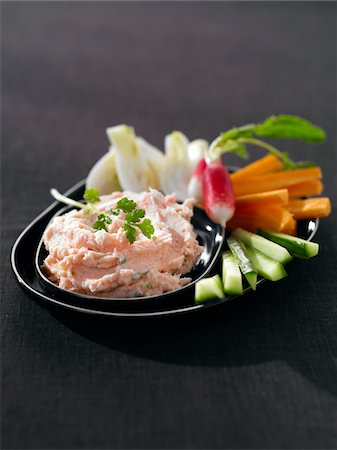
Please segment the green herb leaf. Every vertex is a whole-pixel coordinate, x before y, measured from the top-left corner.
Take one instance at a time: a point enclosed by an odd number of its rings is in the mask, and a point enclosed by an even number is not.
[[[99,192],[99,190],[95,188],[91,188],[93,189],[89,189],[85,190],[84,197],[85,200],[89,203],[94,204],[100,201]]]
[[[248,138],[253,137],[253,133],[256,126],[255,124],[250,124],[240,127],[235,127],[227,131],[222,133],[220,136],[222,142],[224,143],[228,141],[235,140],[241,137],[245,137]]]
[[[246,159],[248,158],[248,153],[245,145],[236,141],[232,140],[225,142],[223,146],[221,146],[221,153],[225,153],[230,152],[234,153],[241,157],[241,158]]]
[[[108,216],[102,213],[100,214],[99,214],[96,221],[94,222],[93,227],[96,230],[100,230],[102,229],[106,231],[107,232],[108,230],[107,225],[112,223],[112,219]]]
[[[135,201],[131,200],[130,200],[126,197],[124,197],[117,202],[116,209],[119,209],[126,213],[129,212],[133,211],[136,207],[137,206]]]
[[[231,129],[223,133],[213,141],[209,149],[209,155],[212,160],[219,158],[222,153],[233,152],[244,158],[247,157],[246,145],[256,145],[265,149],[280,158],[284,165],[284,169],[290,169],[314,166],[314,164],[309,162],[295,162],[290,159],[287,154],[280,151],[269,144],[259,139],[254,138],[254,135],[261,137],[284,138],[301,140],[312,143],[324,141],[326,136],[324,130],[308,121],[297,116],[282,114],[277,116],[271,116],[259,124],[250,124],[240,127]]]
[[[283,161],[284,167],[285,170],[300,169],[302,168],[317,167],[317,165],[315,163],[307,161],[300,161],[294,162],[290,160],[288,161]]]
[[[125,217],[126,222],[130,222],[135,223],[139,222],[141,218],[143,218],[145,215],[145,210],[141,209],[135,209],[135,210],[126,214]]]
[[[151,239],[154,232],[155,231],[151,221],[150,219],[145,219],[140,223],[135,224],[142,232],[147,238]]]
[[[212,158],[216,159],[220,157],[221,154],[230,152],[235,153],[239,156],[244,159],[248,159],[248,153],[245,144],[241,143],[236,140],[226,140],[222,135],[214,141],[210,147],[209,152]]]
[[[296,116],[282,114],[277,116],[272,116],[268,118],[263,122],[254,127],[254,131],[257,136],[264,137],[296,139],[314,143],[324,141],[326,136],[324,130],[308,121],[297,116]]]
[[[120,209],[109,209],[108,212],[108,214],[116,216],[118,216],[120,212]]]
[[[127,223],[125,223],[123,228],[125,232],[127,240],[132,244],[136,239],[137,235],[137,231],[134,227]]]

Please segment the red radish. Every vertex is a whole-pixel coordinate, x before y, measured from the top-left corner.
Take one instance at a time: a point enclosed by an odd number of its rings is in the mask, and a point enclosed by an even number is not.
[[[188,195],[195,198],[198,202],[202,202],[203,200],[202,181],[202,177],[207,164],[204,158],[202,158],[198,163],[195,168],[195,169],[188,186]]]
[[[235,209],[235,200],[231,181],[229,173],[226,167],[220,162],[211,162],[205,167],[202,178],[203,199],[206,212],[209,217],[215,222],[219,223],[224,227],[226,226],[226,222],[233,216]]]

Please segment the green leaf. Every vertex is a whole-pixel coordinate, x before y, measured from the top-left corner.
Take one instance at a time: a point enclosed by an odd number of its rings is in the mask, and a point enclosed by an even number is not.
[[[93,227],[95,230],[99,230],[103,229],[104,231],[108,232],[108,230],[107,225],[112,223],[112,219],[110,217],[105,215],[106,214],[100,213],[102,214],[99,214],[96,221],[94,222]]]
[[[255,126],[254,131],[257,136],[264,137],[296,139],[314,143],[324,141],[326,136],[324,130],[308,121],[297,116],[296,116],[282,114],[277,116],[272,116],[268,118],[263,122]]]
[[[241,157],[243,159],[248,159],[248,153],[245,145],[232,140],[230,140],[225,143],[221,148],[221,153],[225,153],[230,152],[234,153]]]
[[[302,168],[317,167],[317,165],[315,163],[307,161],[300,161],[294,162],[290,160],[289,161],[283,161],[284,166],[285,170],[300,169]]]
[[[296,164],[296,168],[302,168],[317,167],[317,164],[313,162],[309,161],[299,161],[294,164]]]
[[[132,244],[136,239],[137,235],[137,231],[134,227],[127,223],[125,223],[123,228],[125,232],[127,240]]]
[[[87,202],[92,204],[96,203],[100,201],[99,192],[99,190],[95,188],[91,188],[93,189],[89,189],[85,190],[84,197],[84,198]]]
[[[142,232],[146,237],[150,239],[155,231],[151,221],[150,219],[145,219],[140,223],[135,225],[142,231]]]
[[[227,131],[222,133],[220,136],[221,142],[225,143],[225,142],[233,140],[235,140],[241,137],[245,137],[248,138],[253,137],[253,133],[256,125],[252,124],[248,124],[237,128],[235,127]]]
[[[119,209],[109,209],[108,212],[108,214],[112,215],[117,216],[119,215],[120,211]]]
[[[135,201],[131,200],[130,200],[126,197],[124,197],[117,202],[116,209],[119,209],[126,213],[129,212],[133,211],[136,207],[137,206]]]
[[[140,219],[144,217],[145,215],[145,210],[141,209],[135,209],[134,211],[130,212],[125,215],[125,221],[128,222],[136,223],[140,221]]]
[[[235,140],[229,140],[227,141],[222,139],[222,136],[220,136],[210,145],[209,152],[212,158],[216,159],[220,157],[221,154],[230,152],[236,154],[240,157],[244,159],[248,159],[248,153],[244,144]]]

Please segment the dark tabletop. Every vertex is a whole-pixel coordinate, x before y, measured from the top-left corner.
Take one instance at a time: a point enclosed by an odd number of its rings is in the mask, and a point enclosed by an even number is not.
[[[278,143],[294,157],[316,161],[324,172],[325,192],[336,205],[336,2],[163,3],[2,2],[2,192],[3,246],[1,272],[2,287],[2,448],[41,449],[195,448],[337,448],[337,306],[336,215],[322,221],[315,239],[321,244],[321,255],[307,262],[297,261],[289,265],[289,276],[276,284],[266,283],[255,293],[204,313],[166,320],[126,320],[94,321],[53,314],[19,290],[9,264],[9,251],[17,235],[51,202],[49,188],[56,187],[62,192],[86,176],[93,163],[108,149],[105,127],[121,123],[132,124],[138,133],[162,148],[165,134],[177,128],[192,138],[214,138],[220,131],[283,112],[300,115],[326,128],[328,140],[320,146],[296,142]],[[239,163],[232,155],[227,162]]]

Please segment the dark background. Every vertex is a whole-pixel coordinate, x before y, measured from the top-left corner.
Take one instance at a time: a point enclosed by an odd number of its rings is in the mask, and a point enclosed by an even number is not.
[[[248,2],[124,3],[2,2],[2,191],[3,247],[1,271],[2,289],[2,448],[47,449],[165,448],[336,448],[337,442],[336,215],[322,221],[316,239],[321,245],[321,254],[310,262],[296,261],[289,266],[289,276],[277,284],[265,283],[257,292],[205,314],[162,321],[113,321],[102,323],[57,318],[27,297],[16,284],[9,263],[9,250],[21,230],[51,202],[49,187],[65,190],[86,176],[93,163],[107,150],[105,127],[120,123],[132,124],[140,135],[162,148],[164,135],[178,128],[192,138],[214,138],[221,130],[283,112],[300,115],[324,127],[329,137],[323,145],[316,146],[295,142],[279,144],[295,158],[317,161],[324,171],[326,193],[336,205],[336,2]],[[238,163],[234,156],[227,161]]]

